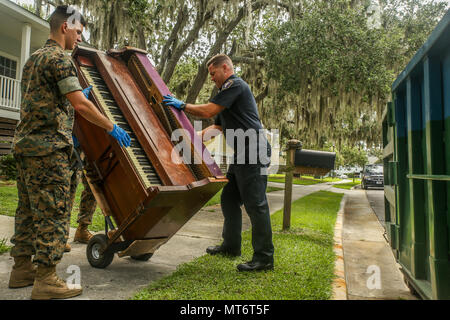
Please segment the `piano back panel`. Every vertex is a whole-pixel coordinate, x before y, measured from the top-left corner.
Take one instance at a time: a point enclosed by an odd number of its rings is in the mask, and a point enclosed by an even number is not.
[[[95,54],[95,62],[102,77],[110,90],[115,101],[120,108],[133,131],[136,135],[144,150],[164,185],[187,185],[197,180],[178,154],[173,153],[173,145],[166,131],[165,131],[158,118],[141,92],[125,64],[121,61],[102,53]]]
[[[216,193],[220,191],[227,182],[227,179],[207,179],[197,182],[193,188],[185,191],[179,190],[171,190],[171,188],[161,187],[154,187],[160,190],[151,201],[147,201],[145,207],[145,214],[140,217],[129,229],[130,233],[137,236],[141,239],[145,239],[165,237],[170,238],[198,212]]]
[[[168,88],[158,73],[152,65],[146,55],[138,52],[134,52],[131,54],[124,54],[124,56],[129,56],[128,67],[136,79],[141,89],[149,102],[157,113],[162,122],[166,122],[165,117],[169,120],[171,127],[171,131],[177,129],[184,129],[186,137],[191,143],[191,163],[190,167],[197,177],[198,180],[208,177],[223,177],[223,173],[212,158],[208,150],[197,135],[191,123],[184,112],[179,111],[172,107],[168,108],[161,105],[163,95],[171,94]]]

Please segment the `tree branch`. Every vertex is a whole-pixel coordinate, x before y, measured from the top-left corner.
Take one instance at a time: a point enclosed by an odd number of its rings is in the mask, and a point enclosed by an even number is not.
[[[205,13],[202,7],[197,13],[195,24],[184,41],[175,48],[171,56],[167,62],[167,65],[162,76],[163,80],[167,83],[169,82],[174,72],[176,65],[183,54],[191,45],[197,38],[200,30],[208,20],[212,18],[214,10],[214,7],[206,12]]]
[[[219,53],[223,45],[226,41],[228,37],[234,29],[244,17],[247,9],[247,5],[243,5],[240,9],[236,17],[228,23],[224,29],[218,35],[214,44],[211,48],[208,54],[204,60],[199,66],[197,75],[196,76],[188,93],[186,100],[187,103],[195,103],[195,102],[206,79],[208,75],[208,71],[206,67],[206,62],[214,55]],[[267,2],[266,0],[260,1],[252,1],[252,7],[253,13],[260,9],[266,6]]]
[[[178,15],[177,21],[168,39],[162,49],[161,53],[160,62],[157,68],[158,73],[161,74],[164,72],[165,66],[168,59],[168,54],[171,47],[174,43],[178,37],[178,33],[180,30],[182,26],[185,19],[187,19],[188,11],[187,13],[188,9],[185,5],[180,11],[182,12]]]
[[[269,89],[268,91],[269,87],[270,86],[266,85],[263,91],[255,97],[255,99],[258,105],[266,96],[267,98],[269,91]]]

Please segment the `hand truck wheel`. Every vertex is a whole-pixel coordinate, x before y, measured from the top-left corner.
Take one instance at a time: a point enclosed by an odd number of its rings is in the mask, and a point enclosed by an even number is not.
[[[110,265],[114,257],[114,252],[109,250],[105,252],[101,253],[102,250],[106,247],[108,243],[108,239],[106,235],[102,234],[97,234],[92,237],[88,243],[86,250],[87,258],[91,266],[97,268],[105,268]]]

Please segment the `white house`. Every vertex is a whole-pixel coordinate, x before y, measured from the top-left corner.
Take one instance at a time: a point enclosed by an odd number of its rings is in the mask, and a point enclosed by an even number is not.
[[[0,0],[0,118],[19,120],[20,100],[20,87],[21,71],[24,64],[32,52],[43,46],[48,37],[50,28],[48,22],[44,20],[16,4],[8,0]]]

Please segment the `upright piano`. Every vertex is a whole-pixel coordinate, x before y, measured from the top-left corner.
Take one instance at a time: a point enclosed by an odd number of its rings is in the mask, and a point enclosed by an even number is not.
[[[91,266],[103,268],[110,264],[116,251],[120,256],[148,257],[160,246],[166,242],[228,182],[222,172],[201,141],[184,112],[162,105],[162,96],[171,93],[152,65],[145,51],[129,47],[119,50],[104,52],[82,46],[78,46],[73,53],[73,59],[76,66],[80,82],[83,87],[94,86],[89,97],[99,111],[127,132],[131,138],[131,146],[123,149],[105,130],[94,125],[77,114],[73,132],[79,141],[87,162],[95,170],[95,177],[87,179],[105,217],[105,235],[96,235],[88,245],[87,254]],[[174,147],[182,143],[191,151],[182,154]],[[180,137],[180,141],[172,141],[172,132]]]

